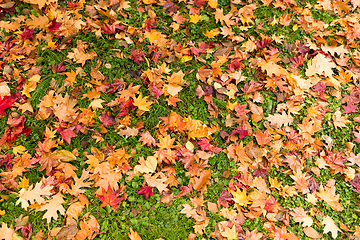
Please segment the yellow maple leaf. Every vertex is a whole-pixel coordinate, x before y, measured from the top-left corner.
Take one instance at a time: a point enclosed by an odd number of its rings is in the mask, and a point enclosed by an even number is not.
[[[149,111],[150,109],[151,104],[152,104],[151,102],[147,102],[148,97],[144,97],[143,99],[142,94],[141,92],[140,94],[137,98],[135,97],[132,99],[134,100],[133,105],[138,107],[140,110],[145,111]]]
[[[25,177],[24,176],[21,180],[21,181],[18,186],[19,190],[21,188],[28,188],[29,186],[29,179],[28,179]]]
[[[241,191],[240,189],[236,187],[236,191],[231,191],[231,193],[234,197],[233,200],[238,204],[241,206],[243,206],[249,204],[248,198],[246,194],[246,191],[245,190]]]
[[[20,145],[19,146],[13,147],[13,153],[16,155],[23,154],[25,152],[26,148],[24,146]]]
[[[218,4],[218,1],[216,0],[209,0],[208,3],[208,4],[211,8],[216,9]]]
[[[149,4],[156,3],[156,1],[154,0],[142,0],[144,4]]]
[[[216,27],[216,29],[213,29],[209,31],[207,30],[205,34],[203,34],[207,37],[211,39],[212,38],[213,38],[219,34],[220,34],[220,29],[219,31]]]
[[[189,15],[190,19],[189,22],[194,23],[195,24],[199,22],[201,18],[201,15],[193,14],[195,15]]]
[[[157,44],[159,46],[166,46],[167,42],[166,35],[162,34],[161,32],[154,29],[150,29],[152,30],[150,32],[146,31],[145,30],[144,37],[147,38],[148,38],[150,43],[153,44]]]
[[[37,84],[40,80],[40,75],[36,75],[32,76],[28,81],[27,84],[24,85],[22,92],[23,94],[30,98],[31,96],[30,97],[30,92],[31,92],[35,91]]]
[[[229,240],[233,240],[238,239],[238,233],[237,233],[235,224],[231,227],[233,228],[230,228],[226,226],[225,225],[223,231],[221,231],[221,235],[224,237],[225,237]]]
[[[24,2],[36,5],[38,5],[39,9],[41,9],[46,5],[48,5],[52,3],[56,3],[58,1],[56,0],[24,0]]]

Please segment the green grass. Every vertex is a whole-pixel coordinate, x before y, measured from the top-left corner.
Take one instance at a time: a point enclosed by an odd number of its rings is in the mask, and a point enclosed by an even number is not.
[[[96,19],[89,9],[96,3],[84,2],[90,8],[78,10],[85,25],[81,30],[58,50],[47,49],[47,41],[40,38],[33,53],[24,53],[24,58],[17,61],[5,60],[12,53],[4,51],[0,64],[1,72],[6,65],[19,70],[21,75],[27,80],[33,66],[41,66],[41,79],[29,98],[24,96],[15,103],[22,104],[29,101],[35,112],[22,112],[17,105],[5,109],[5,114],[0,119],[0,139],[4,136],[9,116],[17,114],[26,118],[25,126],[31,128],[32,132],[30,136],[19,135],[14,142],[4,141],[4,145],[0,147],[0,158],[10,153],[12,166],[20,161],[13,148],[17,146],[24,146],[34,162],[40,158],[39,143],[45,140],[44,134],[46,127],[54,131],[57,144],[51,151],[64,150],[77,152],[76,160],[69,162],[74,166],[78,177],[89,167],[85,162],[93,147],[103,152],[122,148],[131,156],[129,164],[132,168],[139,164],[139,160],[155,154],[160,150],[158,146],[146,146],[140,142],[140,135],[127,137],[118,134],[119,123],[124,118],[116,116],[121,106],[108,106],[113,101],[118,100],[121,89],[113,94],[108,94],[106,88],[117,79],[122,78],[126,84],[125,89],[131,84],[139,87],[139,92],[152,102],[151,108],[140,115],[136,107],[129,112],[131,129],[145,123],[139,134],[149,131],[158,145],[160,136],[167,134],[175,139],[173,150],[177,165],[164,163],[158,166],[156,173],[169,166],[174,168],[179,186],[168,188],[168,194],[178,195],[181,187],[193,184],[194,177],[198,178],[202,169],[211,169],[211,176],[205,192],[194,190],[179,198],[174,198],[172,204],[164,206],[157,188],[153,189],[154,195],[145,200],[143,195],[137,195],[140,188],[147,184],[143,174],[124,173],[117,184],[124,184],[127,196],[115,211],[109,206],[99,207],[102,203],[95,194],[98,187],[87,188],[85,194],[89,202],[78,218],[78,229],[86,214],[94,215],[100,226],[100,233],[95,239],[129,239],[130,228],[144,239],[186,239],[190,233],[194,233],[197,222],[192,218],[180,213],[185,203],[194,206],[195,198],[203,197],[203,205],[196,208],[198,213],[204,210],[209,221],[203,234],[197,233],[197,239],[212,239],[219,223],[229,221],[218,212],[211,212],[207,206],[207,202],[217,203],[224,189],[232,188],[245,167],[227,156],[227,149],[232,142],[224,135],[231,133],[244,122],[249,123],[250,129],[265,131],[269,126],[267,117],[275,114],[278,108],[286,108],[294,94],[290,89],[284,101],[277,101],[278,87],[267,89],[263,86],[259,91],[264,101],[254,103],[263,109],[263,118],[259,121],[253,121],[250,110],[244,117],[227,108],[228,102],[244,105],[253,100],[253,93],[245,94],[241,89],[252,80],[265,83],[270,78],[257,65],[257,61],[275,58],[291,58],[300,55],[299,50],[287,51],[284,44],[306,44],[305,36],[320,48],[324,43],[319,43],[319,35],[329,44],[338,40],[339,45],[347,40],[343,36],[344,24],[333,24],[340,16],[316,7],[317,1],[298,2],[297,10],[290,3],[284,10],[271,3],[266,7],[262,1],[255,1],[253,22],[247,30],[242,30],[241,21],[237,13],[244,5],[238,1],[218,0],[218,9],[222,9],[225,15],[232,11],[237,24],[231,27],[236,36],[241,36],[245,40],[237,42],[220,34],[210,39],[203,34],[215,28],[221,30],[223,26],[215,17],[215,10],[202,1],[188,2],[172,2],[179,8],[177,13],[187,19],[198,10],[202,18],[195,24],[185,20],[178,31],[173,32],[174,14],[161,3],[147,4],[131,1],[128,9],[114,9],[114,19],[105,12],[111,10],[105,6],[96,8]],[[282,187],[294,186],[293,173],[283,161],[283,157],[294,154],[304,162],[301,171],[314,179],[318,185],[325,185],[329,179],[335,179],[336,194],[340,195],[340,203],[345,209],[340,212],[332,210],[326,202],[319,200],[316,206],[306,201],[306,194],[298,193],[290,197],[284,197],[280,190],[272,190],[265,195],[274,197],[279,206],[278,211],[289,213],[296,207],[303,207],[314,221],[313,228],[320,234],[325,227],[320,224],[325,216],[330,216],[339,227],[342,222],[352,231],[360,225],[358,197],[344,172],[334,174],[329,167],[322,168],[316,162],[327,151],[324,146],[312,156],[307,155],[313,151],[311,144],[299,144],[295,150],[286,149],[285,142],[290,140],[289,131],[300,132],[298,125],[306,118],[308,109],[321,101],[310,87],[299,106],[301,110],[297,114],[291,113],[295,120],[289,126],[270,130],[273,138],[272,143],[260,147],[267,151],[260,159],[255,159],[253,151],[245,147],[245,152],[253,162],[249,166],[249,176],[255,179],[254,169],[266,169],[265,183],[270,187],[269,177],[278,179]],[[258,44],[265,36],[282,38],[281,42],[273,41],[266,47],[247,52],[246,58],[241,60],[241,74],[247,78],[236,85],[238,92],[233,100],[215,90],[216,82],[222,76],[213,76],[205,83],[198,79],[197,70],[204,66],[209,70],[216,58],[213,52],[231,45],[230,56],[234,55],[248,39]],[[353,133],[359,131],[359,123],[354,120],[360,113],[344,114],[343,103],[334,96],[335,88],[328,85],[325,90],[327,106],[323,109],[321,127],[312,137],[320,138],[326,135],[333,140],[332,152],[342,152],[343,158],[360,152]],[[46,120],[39,117],[39,105],[50,90],[54,90],[56,95],[69,96],[77,101],[74,109],[88,109],[92,101],[81,96],[94,89],[100,93],[100,99],[104,101],[102,107],[95,110],[93,126],[85,126],[77,121],[62,123],[65,129],[73,126],[86,131],[77,131],[70,145],[63,141],[58,129],[59,121],[52,112]],[[29,217],[34,235],[41,230],[48,235],[51,229],[64,227],[65,216],[59,215],[47,225],[43,213],[29,208],[25,210],[16,204],[19,189],[9,186],[5,174],[12,170],[0,165],[0,181],[7,189],[1,190],[0,210],[7,211],[0,219],[9,226],[22,214]],[[181,147],[189,148],[188,141],[194,146],[193,154],[202,149],[198,143],[203,137],[190,139],[187,130],[181,132],[170,121],[171,128],[163,129],[164,121],[159,119],[168,117],[173,111],[184,119],[190,117],[208,127],[217,126],[222,130],[207,136],[211,144],[224,150],[214,154],[206,161],[194,156],[194,162],[188,169],[184,167]],[[168,84],[168,76],[181,70],[184,74],[182,89],[177,96],[180,100],[175,106],[169,105],[166,92],[158,98],[151,97],[151,82],[142,75],[145,71],[157,68],[164,63],[172,72],[156,80],[158,89]],[[59,184],[70,187],[73,181],[71,177],[55,175],[55,170],[47,175],[45,171],[39,171],[40,163],[34,163],[34,167],[28,168],[20,175],[13,178],[19,184],[21,176],[28,178],[31,186],[46,177],[55,187],[54,193],[61,191],[65,200],[63,206],[67,209],[70,203],[77,202],[78,198],[60,189]],[[70,18],[75,16],[67,2],[60,2],[50,10],[48,5],[41,11],[24,2],[17,2],[14,11],[6,12],[3,17],[4,22],[23,15],[25,20],[34,15],[60,14],[56,20],[64,24],[61,14],[69,13]],[[152,60],[151,41],[144,36],[146,22],[155,13],[156,17],[152,27],[166,36],[169,45],[158,48],[163,52],[156,65]],[[270,223],[279,228],[285,226],[283,221],[272,222],[268,220],[265,213],[254,219],[246,217],[240,227],[245,231],[255,229],[267,236],[273,236],[266,228]],[[21,49],[33,44],[20,38],[25,26],[22,22],[20,30],[1,30],[1,45],[10,42]],[[98,56],[83,65],[67,58],[78,46],[79,40],[87,46],[86,53],[95,51]],[[278,65],[298,76],[307,79],[306,72],[310,61],[317,52],[311,50],[306,54],[303,66],[291,70],[292,62],[279,61]],[[218,109],[218,117],[211,116],[205,98],[195,96],[198,86],[203,87],[213,87],[211,98]],[[65,72],[81,70],[73,86],[64,87],[66,75],[54,72],[52,66],[63,62],[67,67]],[[10,88],[12,93],[20,96],[23,86],[19,85],[18,77],[12,73],[2,77],[1,83],[5,82]],[[203,60],[197,60],[190,50],[179,53],[180,46],[199,47],[200,43],[217,46],[199,55]],[[63,31],[42,30],[36,27],[34,34],[46,33],[59,45],[66,36]],[[333,115],[338,109],[351,121],[346,127],[336,128],[333,123]],[[290,216],[288,229],[302,239],[307,239],[302,226]],[[106,23],[122,25],[126,30],[115,29],[118,35],[95,32]],[[141,49],[148,61],[142,61],[138,64],[129,58],[131,50]],[[106,111],[116,117],[116,124],[105,128],[100,117]],[[105,76],[100,85],[92,84],[91,68],[96,68]],[[291,22],[287,27],[269,22],[275,17],[278,21],[285,14],[291,14]],[[341,85],[339,90],[342,97],[350,94],[355,82]],[[257,144],[256,136],[251,135],[235,141],[245,146],[251,142]],[[318,23],[301,23],[301,9]],[[270,146],[277,139],[282,140],[284,144],[277,153]],[[174,54],[193,57],[190,61],[182,61],[178,58],[167,59]],[[230,58],[220,68],[223,74],[232,74],[226,65],[231,63]],[[343,235],[339,233],[337,239],[354,237],[353,232],[344,231]],[[95,182],[101,178],[101,173],[93,173],[88,181]],[[258,187],[240,182],[251,194]],[[279,158],[280,166],[267,163],[275,156]],[[344,169],[353,168],[358,175],[357,165],[350,166],[347,160]],[[313,166],[321,169],[318,177],[311,169]],[[232,126],[226,126],[229,117],[235,119]],[[28,63],[34,54],[37,58],[36,63]],[[250,211],[250,204],[242,209],[245,214]],[[348,142],[354,143],[353,150],[348,150]],[[322,238],[332,239],[331,234],[327,232]],[[234,204],[228,210],[240,211]],[[315,24],[326,24],[324,31]],[[348,64],[350,69],[355,63],[350,59]],[[334,69],[334,76],[340,75],[340,71]],[[96,140],[93,136],[101,136],[103,141]],[[197,171],[193,170],[198,164],[203,164]],[[347,57],[356,49],[350,48]],[[10,131],[15,132],[17,128],[12,127]],[[237,239],[244,238],[243,232]],[[326,82],[324,77],[316,76]]]

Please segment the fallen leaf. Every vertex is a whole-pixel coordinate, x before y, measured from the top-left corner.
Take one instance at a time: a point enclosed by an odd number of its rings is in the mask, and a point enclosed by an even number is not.
[[[332,238],[337,238],[338,232],[342,232],[336,225],[334,221],[331,217],[327,216],[325,216],[321,224],[325,226],[323,230],[324,234],[331,232]]]

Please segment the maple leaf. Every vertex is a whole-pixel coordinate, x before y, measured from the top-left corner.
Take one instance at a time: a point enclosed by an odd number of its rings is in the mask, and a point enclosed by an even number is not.
[[[269,134],[267,130],[264,132],[263,132],[258,129],[254,132],[254,134],[256,139],[259,145],[261,146],[269,144],[272,139],[273,139]]]
[[[204,33],[205,36],[209,38],[209,39],[214,38],[221,33],[220,30],[219,30],[216,28],[214,29],[209,30],[211,31],[207,30],[206,29],[206,33]]]
[[[148,130],[146,130],[146,132],[140,134],[141,137],[140,137],[139,141],[143,142],[142,143],[142,145],[146,145],[145,144],[149,147],[151,147],[151,145],[155,146],[156,144],[156,142],[154,138],[153,138]]]
[[[286,75],[287,73],[287,71],[283,68],[275,63],[277,60],[274,63],[274,60],[270,61],[262,61],[259,63],[258,64],[262,70],[262,71],[266,71],[267,75],[271,77],[274,74],[276,76]]]
[[[343,209],[343,208],[339,202],[340,198],[340,196],[338,193],[336,196],[335,191],[335,187],[326,189],[321,185],[318,193],[316,193],[316,196],[325,201],[333,210],[338,211],[342,211]]]
[[[63,81],[66,81],[65,86],[68,85],[73,86],[74,83],[76,78],[76,74],[71,68],[71,72],[67,72],[64,74],[68,77]]]
[[[207,185],[210,178],[212,174],[210,169],[209,169],[201,171],[200,176],[199,178],[194,178],[193,188],[198,191],[202,191],[202,192],[206,189],[206,185]]]
[[[65,130],[61,129],[63,128],[61,127],[58,128],[58,132],[59,132],[63,140],[70,145],[71,145],[71,140],[72,138],[77,136],[73,130],[75,129],[75,126],[71,127]]]
[[[320,74],[318,75],[324,74],[324,76],[329,77],[333,75],[333,72],[331,68],[336,68],[336,64],[330,59],[325,57],[325,55],[318,53],[313,59],[309,61],[307,70],[306,71],[306,76],[312,76],[316,74]]]
[[[216,20],[216,24],[219,20],[223,26],[224,24],[225,23],[229,28],[230,26],[235,24],[235,21],[231,20],[232,14],[230,11],[228,14],[224,15],[223,13],[223,9],[221,8],[217,8],[214,15]]]
[[[231,227],[233,228],[230,228],[226,226],[225,225],[222,231],[221,230],[221,234],[224,238],[225,237],[229,240],[234,240],[238,239],[238,231],[237,233],[235,224]]]
[[[201,150],[205,151],[206,150],[210,150],[212,145],[210,143],[208,139],[206,138],[202,138],[201,140],[196,143],[199,144],[201,148]]]
[[[341,113],[338,109],[334,114],[332,118],[333,119],[333,123],[335,127],[336,128],[340,127],[340,128],[344,127],[348,127],[345,125],[351,122],[346,118],[348,117],[344,116],[341,116]]]
[[[64,61],[61,62],[57,65],[53,64],[52,67],[53,71],[57,73],[60,73],[66,71],[66,67],[68,67],[64,65]]]
[[[355,109],[357,109],[357,105],[353,104],[355,103],[349,102],[348,101],[347,105],[342,105],[343,109],[344,109],[344,113],[356,113],[359,112]]]
[[[359,176],[356,176],[351,182],[350,180],[350,184],[354,187],[355,187],[355,189],[351,189],[354,191],[360,194],[360,180]]]
[[[131,49],[131,53],[129,57],[129,58],[135,62],[135,63],[140,64],[140,61],[144,61],[144,59],[142,58],[145,54],[143,53],[141,49],[137,49],[135,50]]]
[[[89,187],[93,184],[90,182],[84,182],[85,180],[89,178],[90,175],[89,172],[83,169],[82,174],[80,178],[80,179],[76,176],[74,176],[74,182],[71,187],[71,191],[70,194],[76,196],[76,197],[80,194],[85,193],[85,190],[81,189],[83,187]]]
[[[61,215],[64,215],[65,214],[65,210],[62,204],[65,203],[63,199],[63,195],[61,193],[57,193],[59,194],[54,195],[51,200],[48,201],[43,205],[39,208],[39,211],[48,211],[44,214],[43,218],[47,219],[47,220],[48,225],[53,217],[55,221],[56,219],[57,221],[58,216],[57,212],[59,211]]]
[[[231,136],[237,134],[239,134],[239,139],[243,139],[245,137],[249,135],[247,130],[244,130],[242,126],[240,125],[236,127],[234,131],[233,130],[229,136],[227,141],[229,141]]]
[[[292,210],[294,211],[289,214],[293,217],[293,218],[295,222],[303,223],[302,226],[305,227],[310,227],[312,225],[313,221],[311,217],[307,216],[306,211],[301,207],[297,207]]]
[[[179,7],[169,0],[167,0],[167,2],[162,5],[166,10],[169,13],[174,13],[178,11]]]
[[[237,186],[236,189],[236,193],[235,191],[231,191],[231,193],[233,196],[232,200],[236,203],[240,205],[241,206],[247,206],[245,205],[249,204],[248,197],[246,194],[246,190],[240,191],[240,190]]]
[[[243,88],[240,89],[243,91],[243,92],[248,94],[249,93],[255,92],[261,89],[263,85],[260,81],[256,81],[252,80],[249,82],[248,80],[245,84]]]
[[[109,184],[108,187],[107,191],[103,188],[101,187],[102,194],[96,194],[99,200],[103,202],[100,206],[100,207],[104,207],[108,205],[110,205],[112,208],[113,211],[119,207],[119,203],[121,203],[124,198],[117,198],[117,196],[121,190],[121,188],[120,188],[115,191],[114,192]]]
[[[115,119],[116,118],[109,113],[110,112],[104,111],[106,112],[102,112],[104,113],[99,117],[102,122],[103,123],[105,127],[107,127],[111,125],[115,125],[116,124]]]
[[[72,59],[77,63],[81,63],[82,65],[83,66],[87,60],[91,60],[95,58],[97,55],[95,51],[94,51],[87,53],[85,51],[86,45],[80,40],[78,40],[77,43],[77,47],[72,50],[74,51],[73,53],[69,52],[68,54],[68,58]]]
[[[59,27],[63,24],[60,22],[56,22],[56,18],[54,18],[51,22],[51,23],[48,27],[48,29],[52,32],[59,30]]]
[[[167,177],[162,173],[155,174],[157,175],[152,176],[149,174],[145,174],[144,177],[145,180],[148,185],[152,187],[156,187],[158,190],[160,194],[164,191],[168,191],[168,184],[163,183],[167,181]],[[159,177],[160,175],[160,179]]]
[[[321,224],[325,226],[323,230],[323,231],[325,234],[329,232],[331,232],[332,238],[337,238],[337,236],[338,232],[342,232],[341,231],[336,225],[334,221],[331,217],[327,216],[325,216]]]
[[[152,189],[155,187],[149,186],[144,185],[144,186],[140,188],[137,194],[138,195],[143,194],[145,198],[146,201],[150,196],[154,196],[153,191]]]
[[[294,120],[294,118],[290,115],[288,115],[284,112],[281,113],[283,114],[276,113],[273,115],[269,115],[266,119],[270,122],[271,126],[272,126],[276,128],[280,128],[282,125],[287,126],[291,124]]]
[[[141,156],[139,162],[140,164],[135,166],[134,168],[134,172],[137,173],[137,172],[146,173],[150,173],[155,172],[155,171],[157,167],[157,158],[156,158],[153,156],[148,156],[145,162]]]
[[[3,239],[6,240],[14,240],[13,236],[15,232],[15,231],[11,225],[9,229],[9,226],[8,228],[6,223],[2,222],[2,225],[0,229],[0,239],[3,240]]]
[[[201,15],[193,14],[195,15],[189,15],[190,19],[189,22],[194,23],[195,24],[199,22],[201,18]]]
[[[33,38],[33,34],[35,29],[29,29],[26,25],[24,31],[21,35],[21,37],[23,40],[27,39],[31,39]]]
[[[42,182],[35,183],[35,187],[34,188],[32,184],[27,191],[25,188],[21,189],[18,195],[19,199],[17,200],[16,205],[20,203],[21,203],[22,208],[26,210],[29,205],[28,201],[30,204],[34,204],[36,201],[39,205],[45,202],[44,198],[41,196],[47,196],[51,195],[51,191],[53,188],[53,186],[47,185],[46,186],[42,188]]]
[[[139,234],[130,227],[130,233],[128,233],[128,238],[129,236],[130,240],[142,240],[142,239]]]
[[[12,107],[12,105],[15,101],[14,99],[8,96],[1,97],[0,95],[0,116],[5,114],[4,110]]]
[[[145,111],[149,111],[150,109],[151,104],[152,104],[151,102],[147,102],[148,97],[144,97],[143,99],[142,94],[141,92],[138,97],[133,97],[134,103],[133,101],[133,105],[139,108],[140,110]]]
[[[56,0],[24,0],[24,2],[32,4],[38,5],[39,9],[41,9],[46,5],[48,5],[52,3],[56,3],[58,1]]]

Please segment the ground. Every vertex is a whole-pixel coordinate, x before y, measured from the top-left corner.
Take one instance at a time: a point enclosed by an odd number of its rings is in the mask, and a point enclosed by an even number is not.
[[[230,0],[149,0],[135,1],[117,0],[71,1],[43,0],[0,0],[0,171],[0,239],[222,239],[227,240],[284,239],[360,239],[360,185],[359,172],[360,115],[356,106],[360,102],[359,1],[332,1],[258,0],[252,1]]]

